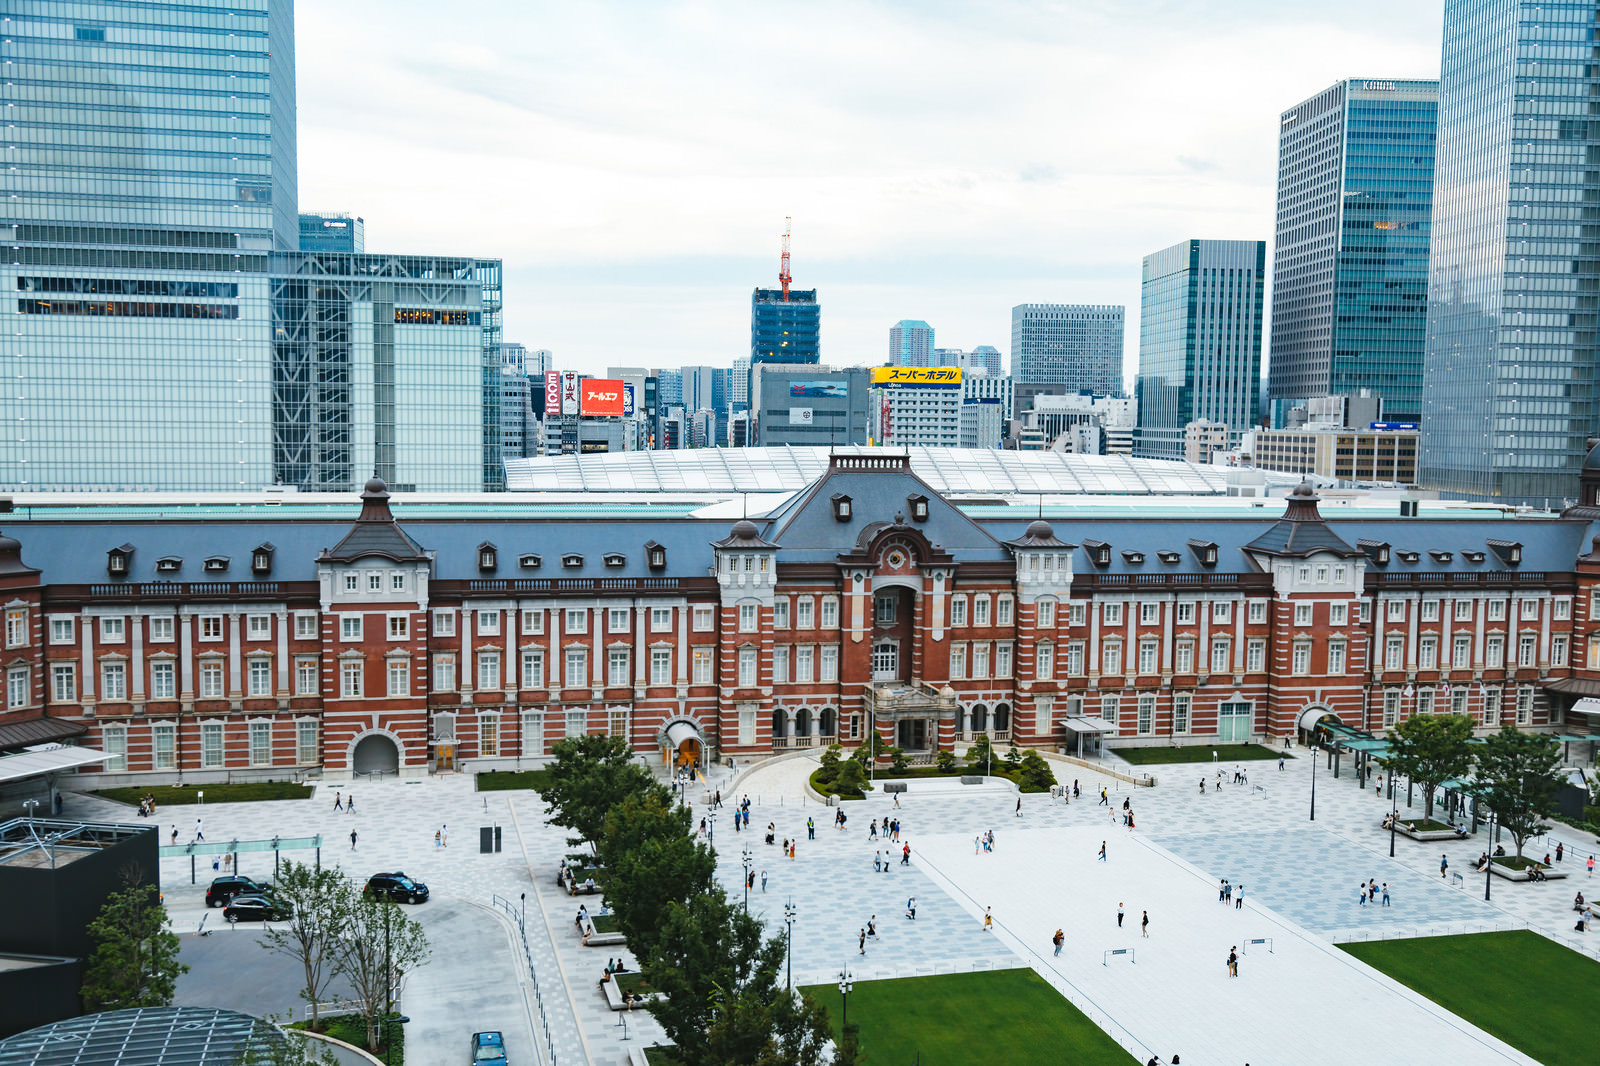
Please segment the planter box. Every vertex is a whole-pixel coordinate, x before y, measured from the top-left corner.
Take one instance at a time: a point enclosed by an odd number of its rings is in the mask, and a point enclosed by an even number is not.
[[[615,979],[603,982],[601,986],[609,1008],[614,1011],[621,1011],[626,1009],[622,999],[622,994]],[[650,1000],[661,998],[661,993],[651,993],[636,997],[633,1009],[642,1009],[644,1003]]]
[[[1409,829],[1403,822],[1394,830],[1399,834],[1414,840],[1426,842],[1447,841],[1462,839],[1467,839],[1454,830],[1449,829],[1437,830],[1425,830]]]
[[[1496,876],[1510,881],[1525,882],[1529,880],[1527,869],[1515,870],[1498,863],[1491,862],[1489,871]],[[1544,867],[1545,878],[1552,881],[1566,878],[1568,874],[1553,867]]]

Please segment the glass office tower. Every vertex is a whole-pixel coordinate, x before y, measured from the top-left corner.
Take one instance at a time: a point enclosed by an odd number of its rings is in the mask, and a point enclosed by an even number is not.
[[[888,366],[927,367],[935,365],[931,356],[935,346],[935,330],[927,322],[919,320],[902,320],[890,329]]]
[[[1185,426],[1197,419],[1226,424],[1230,446],[1256,422],[1261,356],[1265,262],[1265,241],[1189,240],[1144,257],[1142,276],[1139,373],[1136,382],[1138,423],[1134,454],[1162,458],[1183,458]]]
[[[753,291],[751,327],[751,364],[784,363],[815,364],[819,361],[820,345],[820,305],[817,298],[817,290],[789,290],[786,300],[782,290],[757,288]]]
[[[1268,394],[1280,411],[1314,397],[1357,393],[1365,387],[1383,399],[1385,418],[1414,421],[1420,409],[1438,88],[1434,81],[1345,80],[1283,113],[1281,118]]]
[[[0,484],[13,489],[254,489],[272,481],[272,391],[269,331],[269,252],[295,247],[297,231],[293,0],[193,0],[168,4],[57,1],[8,5],[3,54],[9,197],[0,202],[0,236],[12,251],[0,269],[0,285],[15,294],[16,324],[4,345],[9,384],[1,403]]]
[[[1072,390],[1103,396],[1121,396],[1123,391],[1123,354],[1125,310],[1121,305],[1023,304],[1012,308],[1012,376],[1021,384],[1061,384]]]
[[[1600,84],[1592,52],[1597,4],[1544,0],[1448,0],[1445,6],[1437,166],[1419,478],[1425,486],[1476,498],[1541,503],[1573,495],[1588,435],[1595,432],[1596,317],[1600,291],[1600,124],[1591,113]]]

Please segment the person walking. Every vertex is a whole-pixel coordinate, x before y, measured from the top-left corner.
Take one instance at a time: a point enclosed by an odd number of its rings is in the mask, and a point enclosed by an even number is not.
[[[1441,878],[1446,878],[1449,863],[1446,855],[1442,854],[1440,864]]]
[[[874,872],[880,872],[882,865],[882,852],[880,850],[875,852],[873,864],[874,866]]]
[[[435,846],[437,851],[442,845],[442,830],[436,830],[435,835]]]
[[[1592,878],[1595,865],[1595,857],[1591,854],[1587,861],[1587,872],[1589,877]]]
[[[1387,907],[1391,905],[1389,888],[1386,882],[1382,884],[1381,893],[1381,905]]]
[[[448,832],[447,825],[441,823],[440,834],[441,846],[447,848],[448,846]]]
[[[1238,958],[1236,946],[1231,946],[1229,954],[1227,958],[1227,966],[1228,972],[1231,977],[1238,977]]]
[[[1103,862],[1107,860],[1106,842],[1103,840],[1098,853],[1097,860]]]
[[[868,938],[875,940],[879,939],[876,932],[876,916],[874,913],[867,924],[866,931]]]
[[[172,846],[176,846],[178,842],[178,829],[175,823],[171,826],[171,833],[170,838]]]
[[[866,931],[864,927],[860,929],[858,936],[858,950],[860,955],[865,955],[865,949]]]
[[[1241,884],[1236,886],[1235,897],[1235,910],[1242,909],[1244,897],[1244,886]]]
[[[983,928],[985,932],[992,932],[992,917],[990,908],[986,907],[983,923]]]
[[[908,898],[906,915],[908,919],[915,920],[915,915],[916,909],[914,896]]]
[[[874,820],[869,822],[869,841],[876,841],[878,838],[878,822]]]
[[[1368,897],[1367,896],[1366,886],[1364,883],[1358,885],[1358,905],[1364,906],[1367,902]]]
[[[357,845],[357,831],[353,829],[350,834],[351,850],[355,852]]]
[[[336,790],[336,793],[334,809],[336,811],[342,811],[342,805],[341,792]]]
[[[761,889],[762,893],[765,893],[767,888],[767,872],[764,868],[761,873]]]
[[[900,865],[905,866],[909,866],[911,850],[908,842],[904,846]]]
[[[352,814],[354,813],[354,805],[353,794],[350,794],[345,797],[346,807],[346,812]]]
[[[789,846],[788,857],[792,861],[796,858],[797,840],[791,840]]]
[[[1148,938],[1149,919],[1147,910],[1142,912],[1141,929],[1141,937]]]
[[[1564,851],[1564,843],[1558,842],[1555,854],[1555,859],[1557,863],[1563,861]]]
[[[1117,906],[1117,913],[1116,918],[1118,929],[1122,928],[1125,914],[1124,909],[1124,904],[1120,901]]]
[[[1054,947],[1054,955],[1058,957],[1061,953],[1064,941],[1064,932],[1059,926],[1053,935],[1052,940]]]
[[[1101,790],[1101,796],[1099,805],[1110,806],[1108,794],[1106,787],[1103,786]]]
[[[1022,817],[1022,812],[1021,808],[1022,806],[1020,796],[1016,800],[1015,816],[1019,818]]]
[[[808,817],[807,822],[808,840],[815,840],[815,827],[814,818]]]
[[[1284,772],[1285,768],[1285,759],[1282,755],[1278,762],[1278,769],[1280,773]]]
[[[194,839],[197,841],[202,841],[205,839],[203,833],[203,823],[201,818],[197,817],[195,825],[195,834]]]

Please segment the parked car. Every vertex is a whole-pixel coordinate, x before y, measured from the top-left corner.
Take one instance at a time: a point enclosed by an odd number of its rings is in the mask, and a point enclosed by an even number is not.
[[[416,904],[427,901],[429,894],[428,886],[409,877],[402,872],[374,873],[363,889],[363,893],[381,900]]]
[[[267,895],[271,892],[271,884],[258,883],[247,877],[237,876],[216,877],[206,891],[206,901],[208,908],[224,905],[240,894]]]
[[[241,894],[232,899],[225,907],[223,913],[226,920],[231,923],[242,921],[286,921],[294,915],[292,907],[267,895]]]
[[[494,1066],[494,1064],[505,1064],[507,1061],[502,1034],[496,1031],[473,1033],[470,1044],[471,1053],[470,1062],[473,1066]]]

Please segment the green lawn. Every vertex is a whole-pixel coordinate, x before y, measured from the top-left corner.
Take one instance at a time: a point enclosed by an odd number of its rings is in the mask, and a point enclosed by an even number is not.
[[[1131,1056],[1033,971],[1025,969],[1003,970],[880,981],[857,981],[850,995],[849,1021],[858,1028],[862,1050],[868,1064],[901,1064],[916,1061],[939,1066],[988,1066],[999,1063],[1009,1066],[1060,1066],[1130,1066]],[[836,983],[803,989],[827,1007],[837,1035],[842,1021],[841,998]]]
[[[1258,744],[1201,744],[1174,747],[1164,746],[1113,748],[1114,753],[1132,765],[1142,765],[1172,763],[1210,763],[1215,752],[1219,765],[1247,761],[1261,761],[1276,760],[1285,753]]]
[[[152,795],[156,801],[158,814],[161,807],[199,803],[198,794],[203,792],[208,803],[309,799],[314,791],[313,786],[287,782],[245,782],[241,783],[213,783],[194,785],[153,785],[104,789],[94,793],[112,800],[136,806],[145,795]]]
[[[1595,1061],[1592,1001],[1587,992],[1600,985],[1600,962],[1529,931],[1516,931],[1345,944],[1339,947],[1548,1066],[1587,1066]]]
[[[493,771],[476,774],[476,790],[480,792],[493,791],[528,789],[539,791],[547,780],[549,772],[546,768],[522,771]]]

